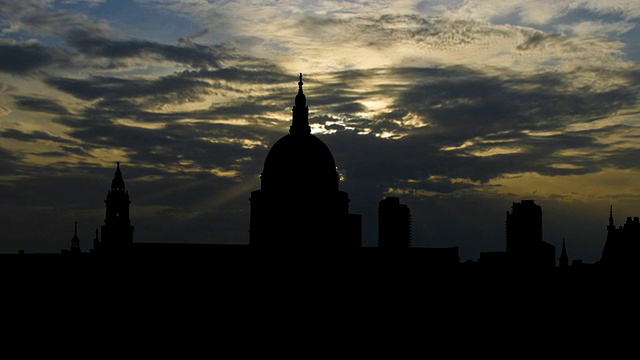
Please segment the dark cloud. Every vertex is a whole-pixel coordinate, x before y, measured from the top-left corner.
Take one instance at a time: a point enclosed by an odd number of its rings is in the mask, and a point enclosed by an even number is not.
[[[291,83],[292,79],[294,79],[295,74],[289,74],[283,73],[281,69],[274,65],[266,64],[267,65],[262,65],[260,69],[251,69],[251,70],[234,67],[226,67],[214,70],[202,69],[194,73],[199,77],[241,83],[276,84]]]
[[[346,42],[359,46],[377,49],[383,49],[401,42],[411,41],[419,45],[426,45],[433,48],[440,49],[474,43],[488,36],[502,36],[509,35],[513,30],[490,25],[484,22],[462,19],[455,20],[443,17],[427,17],[411,14],[386,14],[379,16],[355,16],[348,18],[332,18],[311,16],[303,18],[299,22],[300,28],[304,28],[306,32],[314,34],[323,41],[339,46]]]
[[[633,88],[622,86],[604,91],[590,91],[572,88],[568,80],[563,81],[562,75],[539,75],[531,77],[514,76],[510,73],[508,77],[489,76],[469,70],[453,69],[450,73],[443,69],[439,72],[430,72],[429,77],[424,77],[417,70],[415,74],[417,84],[399,95],[395,104],[397,110],[417,114],[432,123],[455,143],[461,143],[467,139],[503,131],[546,130],[562,130],[571,122],[582,122],[586,119],[598,117],[632,106],[639,100]]]
[[[463,67],[426,69],[399,68],[389,71],[400,79],[411,79],[412,86],[383,85],[378,89],[359,94],[350,89],[354,78],[365,82],[380,74],[379,70],[354,74],[344,71],[333,78],[344,81],[335,83],[336,93],[332,94],[329,89],[317,85],[309,98],[316,101],[316,91],[320,93],[322,106],[311,110],[321,114],[336,105],[357,103],[380,91],[396,99],[390,112],[366,120],[349,114],[347,121],[324,115],[313,117],[311,121],[318,124],[339,123],[325,128],[340,131],[323,137],[340,160],[337,165],[347,173],[347,178],[360,184],[369,183],[371,191],[397,187],[398,181],[408,188],[446,194],[483,187],[491,180],[509,174],[532,172],[550,176],[577,175],[596,172],[621,160],[607,155],[608,146],[599,140],[618,131],[609,128],[566,132],[567,127],[573,124],[592,121],[634,106],[638,101],[635,89],[624,86],[598,91],[572,87],[570,79],[553,74],[491,76]],[[429,125],[418,127],[400,125],[400,120],[409,114],[418,117]],[[399,132],[404,137],[394,140],[374,136],[387,131]],[[356,129],[346,131],[345,123]],[[373,132],[369,135],[361,135],[367,129]],[[453,179],[468,179],[472,182],[461,182]],[[584,155],[567,155],[576,152]],[[633,70],[626,75],[633,76]]]
[[[94,156],[81,147],[73,146],[61,146],[61,150],[62,150],[67,154],[74,154],[83,157],[94,157]]]
[[[401,141],[382,139],[373,135],[359,135],[354,131],[346,131],[328,135],[319,135],[321,139],[327,143],[334,155],[338,168],[346,172],[346,180],[362,186],[366,185],[375,188],[384,189],[395,186],[399,180],[418,179],[424,175],[428,175],[428,170],[423,168],[424,163],[430,163],[437,151],[427,143],[417,144],[407,140]]]
[[[224,53],[219,46],[204,46],[188,41],[182,41],[179,46],[173,45],[169,45],[143,40],[126,40],[112,39],[102,36],[97,36],[82,30],[72,30],[67,33],[65,37],[68,43],[82,53],[88,56],[116,59],[141,57],[154,58],[188,65],[197,68],[220,67],[220,61]]]
[[[183,91],[187,94],[202,92],[198,87],[203,85],[201,80],[180,74],[174,77],[138,83],[131,81],[103,77],[85,80],[65,79],[60,78],[50,79],[49,83],[61,89],[85,98],[102,98],[90,106],[85,107],[77,117],[67,116],[58,117],[54,121],[70,128],[68,134],[83,143],[83,151],[110,148],[122,149],[136,163],[149,165],[160,164],[167,168],[173,167],[172,171],[190,176],[195,172],[208,172],[214,169],[237,172],[239,178],[247,177],[246,167],[255,166],[256,153],[261,150],[254,148],[274,137],[270,130],[260,130],[252,127],[212,123],[216,120],[242,119],[252,124],[272,126],[279,119],[269,119],[260,114],[282,110],[281,106],[265,104],[248,93],[246,100],[212,107],[206,110],[167,112],[144,111],[134,99],[152,94]],[[160,123],[161,127],[152,129],[134,126],[135,123]],[[130,120],[132,127],[116,123],[114,119]],[[183,123],[178,120],[191,120]],[[260,171],[254,169],[253,174]]]
[[[41,112],[59,115],[64,115],[69,113],[67,109],[56,101],[51,99],[44,98],[40,98],[25,96],[19,96],[15,95],[14,98],[16,102],[17,107],[22,110],[30,111]]]
[[[15,24],[21,28],[25,28],[35,33],[42,34],[60,34],[68,31],[71,29],[81,29],[89,33],[98,33],[106,31],[108,28],[103,21],[90,18],[83,14],[66,10],[53,8],[49,3],[36,0],[26,0],[20,1],[4,0],[0,0],[0,6],[3,10],[2,17]]]
[[[56,60],[56,54],[50,48],[37,44],[0,44],[0,71],[11,74],[25,75],[53,64]]]
[[[532,50],[542,46],[546,43],[557,43],[565,38],[560,34],[550,34],[542,32],[537,32],[532,34],[522,43],[517,46],[517,49],[525,51],[528,50]]]
[[[168,171],[183,172],[187,177],[193,172],[209,172],[214,169],[223,169],[229,171],[237,171],[240,179],[249,175],[244,170],[255,158],[256,150],[246,143],[258,144],[263,142],[263,137],[244,127],[209,123],[169,124],[161,129],[151,129],[113,124],[107,121],[101,123],[84,121],[71,118],[59,118],[57,121],[73,128],[67,133],[82,142],[84,151],[91,149],[104,149],[114,148],[124,150],[132,162],[152,166],[159,164]]]
[[[195,68],[219,68],[224,60],[236,59],[237,52],[226,45],[211,46],[198,44],[187,38],[181,38],[176,45],[133,38],[123,39],[116,34],[105,21],[88,17],[84,14],[64,9],[56,9],[47,4],[35,1],[0,1],[0,6],[3,10],[2,18],[13,26],[31,34],[52,36],[62,38],[70,48],[75,50],[73,55],[81,59],[73,62],[74,68],[85,67],[101,70],[121,70],[131,66],[123,60],[132,59],[140,59],[176,63]],[[22,74],[44,67],[57,61],[64,65],[69,64],[70,53],[61,49],[49,48],[34,44],[19,46],[2,44],[0,48],[0,71]],[[107,60],[103,64],[94,60]]]
[[[339,154],[346,156],[342,169],[366,181],[376,180],[377,188],[393,187],[399,180],[418,189],[447,193],[476,187],[505,174],[531,171],[556,176],[599,171],[603,167],[602,158],[560,155],[563,150],[579,149],[585,152],[602,153],[606,147],[596,140],[603,134],[594,131],[563,133],[567,125],[608,114],[636,103],[636,95],[629,89],[621,88],[600,92],[569,91],[570,87],[563,77],[546,75],[504,77],[490,76],[461,67],[431,69],[399,69],[389,72],[394,76],[413,80],[414,85],[404,86],[385,84],[367,93],[358,93],[353,78],[369,81],[378,71],[336,74],[335,78],[344,80],[332,85],[316,84],[308,95],[312,113],[312,122],[341,132],[324,137]],[[97,148],[113,147],[127,150],[135,161],[142,163],[177,164],[182,161],[200,165],[202,169],[220,168],[237,171],[239,176],[250,176],[248,164],[238,164],[237,159],[251,158],[254,171],[264,147],[252,148],[256,144],[270,144],[286,131],[286,122],[272,129],[251,130],[247,127],[206,123],[216,119],[243,119],[252,124],[274,124],[281,120],[261,117],[260,113],[280,111],[284,106],[265,104],[278,98],[282,105],[292,101],[296,89],[293,85],[290,93],[275,92],[259,97],[248,95],[243,102],[190,112],[157,113],[141,111],[136,104],[125,100],[126,96],[136,96],[133,90],[119,98],[103,99],[93,107],[84,109],[84,120],[69,117],[56,120],[72,128],[70,135]],[[364,110],[360,103],[373,94],[384,93],[397,99],[390,112],[372,119],[360,118],[348,114]],[[166,124],[162,129],[147,129],[112,124],[112,118],[123,118],[138,122],[157,122]],[[100,78],[93,89],[100,89],[102,95],[110,85],[123,89],[130,83],[119,79]],[[430,124],[419,128],[402,125],[397,121],[410,113],[423,119]],[[54,83],[81,93],[82,85],[92,90],[90,81],[66,83],[66,79]],[[405,137],[396,140],[382,139],[374,135],[384,131],[401,132]],[[336,119],[326,114],[339,111],[347,115],[345,119]],[[359,156],[347,156],[355,150],[371,155],[366,160]],[[202,123],[176,123],[181,119],[201,119]],[[491,154],[495,147],[507,148],[507,153]],[[469,179],[476,184],[451,181],[455,178]],[[369,137],[361,134],[366,128],[373,132]],[[560,132],[555,135],[536,135],[545,132]],[[241,79],[244,75],[236,75],[227,78]]]
[[[329,109],[333,109],[340,108],[344,106],[343,111],[348,111],[348,107],[352,107],[358,111],[362,109],[361,105],[357,103],[361,100],[366,100],[369,94],[356,91],[357,89],[357,84],[350,83],[346,82],[333,87],[331,84],[314,84],[313,89],[309,91],[312,96],[307,96],[307,103],[311,110],[315,112],[325,111],[329,112]],[[293,102],[293,96],[291,96],[291,102]]]
[[[181,76],[167,76],[152,80],[140,78],[122,78],[94,76],[87,79],[78,79],[55,77],[50,77],[45,80],[47,84],[83,100],[94,100],[102,98],[111,99],[132,99],[146,97],[150,97],[154,103],[180,103],[188,101],[200,101],[209,91],[210,85],[206,82]]]
[[[68,153],[67,152],[59,151],[49,151],[47,152],[41,152],[34,154],[36,155],[44,157],[48,157],[52,158],[59,157],[64,157],[68,156]],[[66,148],[65,151],[68,151]]]
[[[349,103],[345,103],[336,105],[329,108],[331,112],[336,113],[354,113],[363,112],[367,110],[365,106],[360,103],[356,102],[353,102]]]
[[[594,54],[601,55],[608,51],[610,55],[615,57],[619,56],[616,44],[616,40],[609,39],[602,37],[590,36],[580,36],[568,35],[557,33],[551,33],[538,31],[527,34],[527,39],[517,46],[516,49],[522,51],[528,51],[549,48],[553,48],[565,54],[569,54],[574,53],[578,54],[583,53],[588,49],[599,49],[604,52],[602,54],[596,53]],[[555,60],[547,60],[550,62]],[[593,53],[589,55],[594,56]]]
[[[0,147],[0,174],[8,175],[16,173],[16,165],[21,159],[21,157],[3,147]],[[0,185],[3,183],[0,181]]]
[[[281,110],[281,108],[276,105],[270,105],[247,101],[241,103],[230,105],[224,105],[220,106],[212,105],[206,115],[213,119],[228,118],[236,118],[245,116],[258,115],[268,112]]]
[[[606,160],[609,165],[610,166],[622,169],[636,169],[639,167],[637,159],[640,154],[640,150],[636,148],[626,147],[624,148],[616,149],[607,152]]]

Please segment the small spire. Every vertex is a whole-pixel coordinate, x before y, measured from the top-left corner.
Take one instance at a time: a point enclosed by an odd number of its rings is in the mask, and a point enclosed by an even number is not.
[[[79,238],[77,232],[78,227],[78,223],[79,222],[75,221],[74,234],[72,238],[72,246],[73,246],[79,242]]]
[[[295,97],[294,106],[292,110],[293,112],[293,117],[292,124],[290,128],[290,133],[303,134],[310,134],[311,130],[308,121],[308,113],[309,111],[306,102],[306,97],[303,92],[302,88],[303,82],[302,80],[303,74],[299,72],[299,80],[298,84],[299,88],[297,95]]]
[[[295,107],[296,107],[300,110],[302,110],[306,108],[306,97],[303,92],[302,87],[303,83],[302,78],[302,73],[300,73],[299,78],[299,83],[298,81],[299,88],[298,92],[295,98],[295,103],[294,101]]]

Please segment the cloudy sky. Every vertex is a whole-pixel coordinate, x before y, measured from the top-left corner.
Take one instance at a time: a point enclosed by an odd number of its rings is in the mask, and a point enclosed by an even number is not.
[[[358,1],[68,0],[0,0],[0,251],[56,252],[69,247],[76,220],[82,250],[90,250],[95,230],[104,223],[104,199],[119,160],[130,197],[135,242],[248,243],[250,191],[260,189],[259,177],[269,146],[288,132],[299,73],[303,73],[312,131],[332,149],[342,180],[339,187],[350,194],[350,212],[363,215],[364,245],[375,246],[377,202],[387,196],[398,196],[413,212],[413,246],[442,247],[459,246],[461,260],[476,260],[482,251],[505,251],[504,220],[513,203],[530,198],[543,207],[544,240],[560,248],[564,237],[570,260],[599,261],[605,238],[610,205],[618,226],[629,216],[640,216],[640,91],[640,3],[636,0],[489,0]]]

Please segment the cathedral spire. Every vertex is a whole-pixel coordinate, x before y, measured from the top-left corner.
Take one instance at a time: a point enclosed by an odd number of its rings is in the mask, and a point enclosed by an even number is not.
[[[302,73],[299,73],[299,80],[298,85],[299,87],[298,92],[295,98],[295,102],[292,110],[293,116],[292,124],[290,127],[290,134],[310,134],[311,131],[308,120],[308,107],[306,103],[306,97],[303,92],[302,88],[303,84],[302,77]]]

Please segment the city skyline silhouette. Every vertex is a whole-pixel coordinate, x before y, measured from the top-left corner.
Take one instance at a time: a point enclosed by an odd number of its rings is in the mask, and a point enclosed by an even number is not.
[[[530,199],[512,203],[511,210],[506,212],[504,251],[482,251],[478,259],[461,262],[458,245],[447,247],[413,247],[411,239],[413,219],[410,208],[394,195],[378,202],[377,247],[363,246],[361,215],[349,213],[348,193],[339,190],[340,177],[331,150],[317,137],[311,134],[306,96],[303,91],[303,74],[300,73],[289,132],[272,145],[264,161],[260,189],[251,191],[248,201],[251,208],[248,233],[249,244],[195,243],[178,239],[172,242],[135,242],[131,215],[131,202],[119,161],[104,202],[105,210],[104,225],[96,229],[92,248],[85,250],[81,249],[78,233],[78,221],[74,222],[74,230],[69,249],[61,249],[60,253],[72,256],[90,255],[99,256],[185,256],[220,256],[241,254],[249,249],[290,254],[303,251],[310,257],[312,253],[354,256],[354,250],[378,253],[414,254],[404,259],[426,267],[451,267],[476,264],[482,269],[522,269],[534,271],[577,268],[581,270],[587,265],[607,265],[609,269],[635,267],[639,232],[638,217],[628,217],[624,226],[615,227],[612,206],[610,206],[606,241],[603,247],[601,259],[593,264],[586,264],[580,259],[570,259],[565,238],[559,254],[554,245],[544,242],[543,210],[541,206]],[[28,255],[22,250],[17,250],[18,255]]]
[[[636,298],[633,283],[640,239],[640,15],[637,1],[603,0],[518,0],[278,1],[0,0],[0,250],[6,342],[22,352],[54,345],[101,351],[160,338],[163,351],[189,337],[191,348],[203,334],[207,344],[268,344],[278,349],[333,350],[330,345],[357,344],[427,344],[422,350],[435,355],[443,343],[465,349],[519,352],[534,349],[556,354],[600,346],[624,352],[621,321],[634,319]]]
[[[480,259],[481,254],[505,251],[505,214],[515,201],[532,200],[544,210],[543,241],[555,247],[556,261],[564,243],[568,258],[590,264],[599,261],[606,241],[609,209],[613,206],[614,226],[632,228],[638,210],[640,166],[636,160],[640,130],[638,18],[634,2],[579,2],[564,0],[544,5],[518,0],[506,3],[495,0],[454,2],[427,1],[290,3],[250,2],[30,1],[2,1],[0,44],[0,238],[0,253],[57,253],[68,246],[77,220],[80,249],[92,249],[95,229],[101,234],[104,197],[118,160],[132,198],[134,241],[148,243],[249,244],[251,191],[261,190],[264,162],[272,146],[289,131],[299,72],[304,74],[304,93],[308,96],[310,132],[329,148],[337,166],[338,190],[348,194],[348,214],[360,217],[363,247],[377,247],[379,201],[396,197],[409,208],[413,219],[411,238],[412,248],[458,248],[461,261]]]

